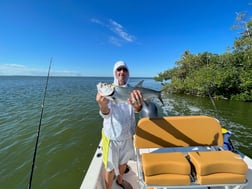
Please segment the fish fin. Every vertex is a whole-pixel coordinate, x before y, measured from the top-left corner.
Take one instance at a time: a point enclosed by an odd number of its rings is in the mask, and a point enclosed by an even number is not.
[[[142,83],[143,85],[144,80],[142,80],[133,87],[142,87]]]

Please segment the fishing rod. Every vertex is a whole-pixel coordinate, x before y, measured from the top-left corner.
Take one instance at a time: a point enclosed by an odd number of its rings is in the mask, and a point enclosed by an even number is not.
[[[40,136],[41,125],[43,116],[45,100],[46,97],[48,84],[50,73],[52,61],[52,59],[51,57],[48,71],[48,73],[45,86],[44,93],[42,101],[41,111],[39,123],[37,133],[36,141],[34,151],[33,157],[31,170],[30,175],[28,187],[28,189],[31,189],[31,187],[33,175],[35,163],[37,151],[39,138]]]

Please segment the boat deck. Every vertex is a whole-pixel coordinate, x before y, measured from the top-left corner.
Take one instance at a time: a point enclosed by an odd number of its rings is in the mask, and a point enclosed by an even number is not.
[[[129,161],[128,164],[129,168],[130,166],[130,171],[124,175],[124,179],[130,183],[132,185],[133,189],[137,189],[139,188],[138,184],[137,171],[136,161]],[[115,178],[112,189],[122,189],[121,187],[117,185],[115,181],[116,180]]]

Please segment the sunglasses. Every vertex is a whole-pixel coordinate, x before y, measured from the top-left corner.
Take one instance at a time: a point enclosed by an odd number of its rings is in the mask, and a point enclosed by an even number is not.
[[[123,71],[128,72],[128,69],[125,67],[120,67],[118,68],[117,69],[118,73],[119,72],[123,70]]]

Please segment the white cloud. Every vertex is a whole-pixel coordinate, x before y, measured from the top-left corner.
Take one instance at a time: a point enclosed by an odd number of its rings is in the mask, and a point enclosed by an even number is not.
[[[81,76],[79,77],[84,76],[84,74],[80,72],[68,70],[57,70],[59,71],[55,70],[52,70],[50,75],[53,76]]]
[[[95,18],[91,18],[90,22],[91,21],[93,23],[99,24],[100,25],[104,25],[101,21]]]
[[[13,64],[0,64],[0,75],[30,75],[31,72],[38,72],[35,70],[30,68],[30,69],[24,66],[25,65]]]
[[[48,68],[44,69],[35,68],[31,68],[24,65],[16,64],[0,64],[0,75],[13,75],[32,76],[46,76],[48,73]],[[53,76],[81,76],[83,75],[79,72],[68,70],[53,70],[53,68],[50,72],[50,75]]]
[[[121,43],[123,41],[113,36],[112,35],[109,39],[110,43],[111,43],[119,47],[122,46]]]
[[[126,41],[129,42],[133,42],[135,39],[136,38],[132,35],[131,35],[125,31],[122,25],[113,20],[109,20],[110,24],[110,29],[116,34]]]
[[[137,38],[133,35],[129,34],[123,26],[117,22],[111,19],[107,22],[109,23],[105,23],[98,19],[92,17],[91,22],[102,26],[107,28],[111,31],[112,31],[115,36],[111,36],[109,37],[109,41],[113,44],[117,46],[122,46],[122,43],[126,42],[133,43],[136,39]]]

